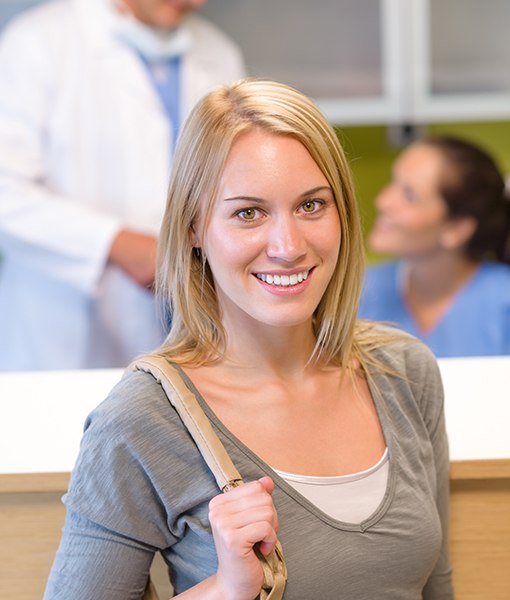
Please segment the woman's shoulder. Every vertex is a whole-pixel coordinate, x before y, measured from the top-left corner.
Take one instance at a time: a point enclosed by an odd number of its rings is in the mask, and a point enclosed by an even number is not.
[[[376,325],[372,335],[377,336],[369,352],[369,365],[367,370],[377,389],[381,391],[388,405],[396,407],[399,414],[404,406],[407,415],[414,414],[424,421],[430,431],[434,431],[443,411],[444,395],[440,369],[436,358],[428,346],[414,336],[386,326]]]
[[[151,374],[132,369],[127,369],[118,383],[114,386],[106,397],[89,415],[85,424],[85,431],[92,430],[103,435],[107,431],[109,440],[113,441],[119,437],[125,439],[131,436],[138,436],[140,432],[155,427],[160,423],[168,424],[175,412],[170,405],[164,391],[161,386]]]
[[[469,302],[475,307],[483,306],[489,314],[496,315],[502,310],[506,311],[510,310],[510,266],[502,263],[490,262],[484,262],[480,266],[476,274],[473,278],[460,297],[464,302]]]
[[[495,285],[504,284],[510,284],[510,265],[494,262],[485,262],[481,264],[479,273],[480,279],[489,284]]]
[[[375,370],[382,374],[394,373],[404,378],[414,381],[421,380],[429,373],[438,371],[437,358],[425,343],[409,333],[391,326],[379,323],[369,323],[365,322],[362,326],[358,337],[361,347],[366,348],[366,354],[372,364],[376,365]]]
[[[115,387],[88,417],[65,501],[67,508],[108,530],[121,535],[127,540],[135,540],[154,547],[164,548],[176,541],[180,525],[177,520],[185,505],[200,504],[206,491],[195,484],[206,470],[198,468],[196,478],[184,477],[199,464],[199,453],[177,414],[170,404],[160,384],[148,373],[128,369]]]

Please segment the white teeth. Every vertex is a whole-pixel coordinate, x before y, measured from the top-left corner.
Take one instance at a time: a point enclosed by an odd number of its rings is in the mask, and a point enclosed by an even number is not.
[[[296,274],[288,275],[278,275],[264,274],[262,273],[256,274],[257,278],[258,278],[268,284],[273,285],[281,286],[285,287],[295,285],[307,279],[310,271],[304,271]]]

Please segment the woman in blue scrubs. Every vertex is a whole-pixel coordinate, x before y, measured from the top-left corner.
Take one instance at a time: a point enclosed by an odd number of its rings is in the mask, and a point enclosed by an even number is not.
[[[510,354],[510,210],[510,198],[502,175],[493,158],[478,146],[455,137],[437,136],[423,139],[411,144],[398,158],[394,165],[392,179],[376,199],[377,218],[368,238],[368,244],[372,251],[397,259],[367,269],[360,311],[361,318],[390,321],[426,342],[438,357],[497,355]]]

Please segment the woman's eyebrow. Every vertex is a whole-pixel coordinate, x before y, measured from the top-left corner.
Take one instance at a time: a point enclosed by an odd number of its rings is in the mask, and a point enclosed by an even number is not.
[[[223,201],[248,201],[252,203],[255,203],[260,204],[264,203],[264,199],[258,197],[246,195],[238,195],[240,196],[235,196],[223,198]]]
[[[328,191],[332,193],[334,193],[333,192],[330,186],[326,185],[321,185],[323,186],[318,186],[311,189],[301,194],[301,197],[307,197],[322,191]]]
[[[266,201],[264,199],[255,196],[245,195],[239,195],[235,196],[223,198],[223,201],[248,201],[257,204],[262,204]],[[327,191],[332,193],[332,189],[328,186],[324,185],[315,187],[302,193],[299,197],[302,198],[308,197],[321,191]]]

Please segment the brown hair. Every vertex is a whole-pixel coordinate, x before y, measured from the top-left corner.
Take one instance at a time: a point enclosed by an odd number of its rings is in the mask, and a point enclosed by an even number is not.
[[[449,219],[456,219],[470,217],[476,221],[476,228],[464,248],[466,255],[474,261],[491,260],[510,263],[510,200],[503,176],[492,156],[480,147],[468,141],[452,136],[431,136],[417,142],[437,149],[445,159],[446,165],[439,186],[439,191],[447,207]]]

